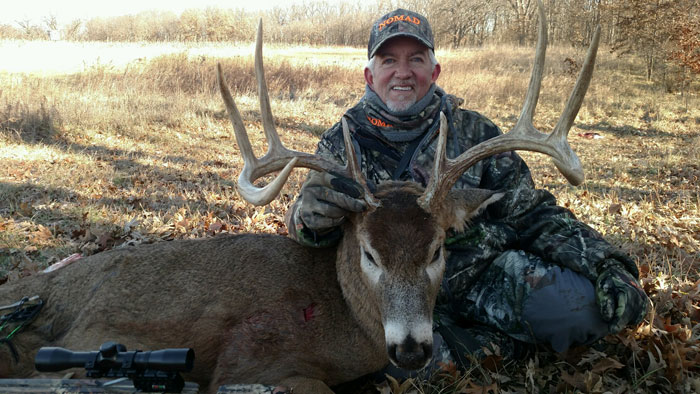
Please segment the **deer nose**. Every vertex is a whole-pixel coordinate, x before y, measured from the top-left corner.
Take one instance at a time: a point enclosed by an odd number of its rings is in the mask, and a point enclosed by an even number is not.
[[[412,336],[408,336],[401,344],[388,344],[387,349],[388,355],[391,361],[397,366],[404,369],[413,370],[417,370],[426,366],[432,357],[432,342],[417,343]]]

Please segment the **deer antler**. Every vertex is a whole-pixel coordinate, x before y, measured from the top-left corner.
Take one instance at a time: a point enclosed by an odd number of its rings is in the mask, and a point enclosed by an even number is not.
[[[424,193],[419,200],[422,206],[427,209],[443,200],[456,181],[466,170],[481,160],[498,153],[515,150],[523,150],[539,152],[551,156],[555,165],[571,184],[578,185],[585,179],[580,161],[571,148],[567,140],[568,133],[579,110],[592,76],[599,40],[600,26],[597,27],[590,45],[581,71],[563,112],[552,133],[548,134],[538,131],[532,123],[541,85],[547,42],[546,22],[544,9],[541,0],[538,0],[539,16],[538,41],[533,69],[522,111],[515,126],[508,132],[474,146],[454,159],[447,159],[445,153],[448,126],[444,114],[441,114],[441,123],[433,173]]]
[[[305,167],[320,171],[331,172],[352,178],[364,187],[365,193],[364,197],[370,206],[378,205],[368,188],[357,161],[354,146],[351,142],[348,128],[344,118],[342,121],[346,147],[346,155],[347,163],[345,167],[325,158],[320,156],[288,149],[283,146],[275,128],[264,74],[262,54],[262,20],[260,20],[257,33],[255,56],[255,68],[261,112],[264,130],[268,144],[268,152],[261,158],[255,157],[241,116],[224,79],[221,65],[217,64],[218,81],[221,94],[234,129],[235,136],[244,160],[244,166],[238,180],[237,188],[243,199],[254,205],[266,205],[275,198],[288,178],[291,171],[294,167]],[[252,183],[262,176],[282,170],[275,179],[264,187],[257,187]]]

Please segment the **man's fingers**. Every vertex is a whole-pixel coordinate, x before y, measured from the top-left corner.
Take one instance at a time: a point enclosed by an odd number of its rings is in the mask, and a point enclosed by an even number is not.
[[[312,172],[301,191],[302,199],[299,213],[302,220],[307,227],[315,231],[319,231],[335,227],[341,224],[348,213],[353,212],[363,212],[367,206],[365,200],[361,198],[364,194],[361,186],[352,180],[341,176],[323,172]]]
[[[364,194],[362,186],[353,180],[339,174],[323,172],[318,172],[313,175],[313,186],[323,186],[349,196],[356,199],[360,199]]]
[[[615,306],[614,299],[612,296],[608,296],[603,298],[600,307],[602,317],[604,321],[609,322],[614,319]]]
[[[346,211],[357,212],[361,212],[365,210],[366,204],[364,200],[359,199],[351,197],[346,194],[329,189],[324,190],[324,195],[319,199],[332,204],[336,206],[341,208]]]
[[[348,214],[348,210],[344,208],[329,202],[320,199],[310,212],[314,214],[319,215],[326,216],[334,219],[343,217]]]
[[[330,180],[331,187],[335,190],[356,199],[358,199],[362,197],[364,193],[362,187],[356,182],[348,178],[342,177],[335,177]]]
[[[618,293],[617,302],[615,308],[615,312],[614,317],[610,323],[615,331],[619,331],[628,324],[630,318],[630,314],[627,307],[628,294],[623,291]]]

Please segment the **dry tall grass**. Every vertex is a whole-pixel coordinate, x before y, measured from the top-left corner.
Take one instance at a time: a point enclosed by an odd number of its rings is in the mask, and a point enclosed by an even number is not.
[[[254,208],[239,199],[233,185],[242,165],[215,83],[214,64],[221,61],[259,154],[264,151],[251,57],[236,50],[233,57],[177,53],[117,66],[109,63],[95,64],[75,74],[42,75],[0,72],[0,276],[11,281],[77,252],[87,254],[128,244],[245,231],[286,233],[282,218],[303,180],[304,172],[296,171],[278,199],[266,207]],[[607,340],[617,351],[547,364],[543,355],[528,364],[508,364],[469,375],[447,374],[444,378],[467,389],[495,384],[502,389],[524,388],[535,392],[562,385],[580,390],[588,384],[633,391],[689,389],[700,384],[697,376],[699,312],[698,267],[700,260],[700,146],[698,85],[689,98],[668,94],[644,80],[642,65],[631,59],[617,59],[601,49],[593,82],[569,139],[586,167],[587,181],[580,187],[569,187],[545,157],[524,153],[538,185],[552,191],[563,205],[633,255],[642,269],[644,286],[656,303],[656,313],[638,330]],[[364,49],[307,48],[266,50],[266,72],[278,128],[285,143],[299,150],[313,151],[319,135],[363,94]],[[490,47],[483,49],[438,52],[444,70],[439,82],[444,89],[466,99],[464,106],[482,112],[506,130],[516,120],[529,77],[532,49],[512,47]],[[569,58],[581,62],[582,52],[556,46],[550,50],[535,126],[551,131],[574,83]],[[613,366],[600,370],[596,360],[611,360],[636,367]],[[556,380],[564,371],[571,379]],[[433,392],[426,386],[420,386],[421,392]],[[509,380],[498,380],[506,372]]]

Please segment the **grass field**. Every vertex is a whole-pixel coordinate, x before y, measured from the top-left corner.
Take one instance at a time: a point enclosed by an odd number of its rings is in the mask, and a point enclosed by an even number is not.
[[[87,255],[115,247],[180,238],[211,236],[223,232],[265,232],[287,234],[282,220],[304,177],[303,171],[295,171],[279,197],[267,207],[252,207],[237,196],[233,186],[242,164],[215,82],[215,64],[221,61],[258,153],[265,151],[252,69],[252,44],[195,46],[77,44],[0,41],[0,226],[0,277],[3,282],[17,280],[75,253]],[[700,335],[700,104],[698,80],[689,94],[672,94],[645,80],[643,66],[633,58],[618,59],[601,48],[593,81],[569,138],[584,165],[587,179],[580,187],[569,186],[546,157],[523,152],[539,187],[552,191],[560,203],[631,254],[641,268],[643,285],[656,305],[643,326],[606,339],[595,348],[579,349],[557,356],[544,352],[527,361],[517,363],[497,358],[464,373],[448,369],[430,383],[409,382],[401,388],[395,383],[394,392],[551,392],[700,392],[698,339]],[[365,48],[288,48],[271,45],[266,48],[266,72],[278,129],[285,144],[297,150],[313,151],[319,135],[362,95]],[[482,112],[506,131],[518,116],[529,76],[532,48],[489,47],[477,50],[437,51],[443,71],[438,83],[449,92],[465,98],[464,107]],[[581,50],[550,48],[535,124],[544,132],[552,129],[574,82],[565,58],[582,62]]]

